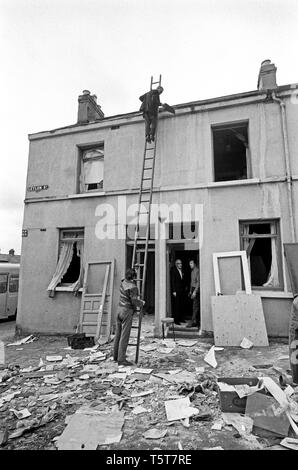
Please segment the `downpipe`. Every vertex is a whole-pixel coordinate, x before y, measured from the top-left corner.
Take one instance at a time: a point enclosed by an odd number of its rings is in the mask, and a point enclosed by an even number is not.
[[[271,96],[273,100],[279,104],[281,112],[282,128],[284,149],[286,170],[287,192],[288,199],[288,203],[290,219],[291,236],[292,242],[296,242],[296,232],[294,220],[293,202],[292,185],[292,177],[291,172],[289,151],[288,138],[285,107],[286,107],[285,103],[281,99],[277,97],[274,91],[272,91]]]

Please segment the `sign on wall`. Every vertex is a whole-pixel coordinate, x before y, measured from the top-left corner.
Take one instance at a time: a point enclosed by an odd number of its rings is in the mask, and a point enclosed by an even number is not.
[[[47,185],[33,185],[28,187],[28,191],[33,192],[38,192],[42,190],[46,190],[50,187]]]

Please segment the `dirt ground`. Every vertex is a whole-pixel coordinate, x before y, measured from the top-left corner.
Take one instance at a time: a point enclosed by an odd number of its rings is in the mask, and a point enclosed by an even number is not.
[[[173,340],[153,339],[152,326],[152,317],[147,316],[142,330],[142,348],[151,345],[156,350],[146,352],[141,350],[138,368],[152,369],[150,375],[134,374],[132,367],[125,380],[113,375],[121,370],[111,357],[112,342],[99,348],[106,356],[105,360],[93,361],[94,370],[86,372],[90,363],[90,351],[68,349],[67,338],[60,336],[40,336],[32,342],[15,346],[6,346],[14,340],[14,322],[0,322],[0,338],[5,344],[5,365],[0,366],[0,441],[3,450],[44,449],[56,450],[56,438],[62,434],[66,426],[65,418],[71,416],[83,405],[102,411],[120,409],[126,413],[120,443],[101,445],[97,449],[148,449],[175,450],[208,449],[220,446],[223,450],[236,449],[284,449],[279,446],[280,438],[254,436],[250,439],[241,436],[233,426],[223,426],[221,430],[210,429],[222,417],[216,381],[217,377],[251,377],[270,376],[277,382],[279,375],[274,366],[289,372],[288,345],[281,342],[271,342],[269,347],[252,349],[228,348],[216,352],[217,368],[212,368],[203,359],[213,343],[212,339],[200,339],[190,346],[179,345],[179,339],[173,347]],[[190,396],[191,404],[199,410],[199,414],[187,420],[167,422],[164,402],[170,398],[181,398]],[[157,375],[162,373],[177,377],[187,371],[195,381],[170,382]],[[162,431],[167,431],[164,437],[156,439],[147,439],[142,434],[153,428]],[[22,419],[12,410],[18,411],[28,409],[31,415]],[[46,356],[62,356],[63,361],[48,361]],[[142,397],[132,398],[133,393],[150,392]],[[17,392],[15,396],[3,403],[1,399]],[[135,415],[135,407],[142,407],[146,410]],[[130,358],[134,357],[134,348],[130,348]]]

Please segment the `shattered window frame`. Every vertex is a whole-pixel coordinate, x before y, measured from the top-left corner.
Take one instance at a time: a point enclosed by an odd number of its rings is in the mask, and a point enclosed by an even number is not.
[[[280,227],[280,219],[258,219],[254,220],[239,220],[240,246],[240,250],[246,251],[247,255],[252,288],[254,290],[280,291],[284,291],[284,282],[282,258],[282,249]],[[253,283],[251,268],[251,261],[250,257],[256,240],[260,240],[263,239],[270,239],[275,245],[274,252],[275,250],[275,259],[271,248],[271,264],[267,279],[268,280],[261,285],[257,285]],[[270,225],[270,233],[249,233],[250,226],[254,226],[255,225]],[[271,275],[274,279],[273,266],[275,270],[276,282],[275,286],[271,284],[267,285]]]
[[[90,145],[78,146],[79,152],[79,157],[78,170],[79,174],[78,183],[78,193],[89,193],[103,191],[104,177],[104,155],[105,151],[104,146],[104,140]],[[102,178],[100,181],[92,183],[85,183],[85,168],[86,164],[94,163],[95,162],[102,162]],[[96,156],[91,156],[89,155],[91,151],[99,151],[100,154]],[[92,185],[93,187],[88,187]]]
[[[58,263],[60,255],[61,249],[61,244],[64,242],[70,242],[77,241],[82,242],[82,248],[84,251],[85,232],[84,228],[80,227],[78,228],[63,228],[65,229],[60,228],[59,231],[59,241],[58,254],[57,263]],[[68,283],[62,282],[60,281],[57,285],[56,290],[63,290],[67,291],[73,283]],[[80,274],[79,273],[77,281],[73,281],[76,282],[80,279]],[[67,274],[67,270],[63,277]]]
[[[223,123],[225,124],[212,124],[211,127],[212,146],[213,164],[213,181],[217,182],[240,181],[252,178],[251,157],[249,127],[249,120],[242,120],[242,121]],[[245,169],[243,166],[244,175],[240,177],[240,165],[235,172],[235,176],[231,176],[231,169],[227,171],[228,174],[230,170],[230,176],[223,177],[223,171],[218,168],[219,163],[224,157],[220,157],[217,149],[219,145],[218,138],[219,140],[219,134],[225,131],[230,134],[230,140],[235,143],[241,146],[240,142],[242,142],[242,150],[243,154],[245,149]],[[221,138],[227,140],[228,134]],[[245,127],[245,135],[242,133]],[[232,160],[235,158],[231,155]],[[239,175],[236,176],[238,171]]]

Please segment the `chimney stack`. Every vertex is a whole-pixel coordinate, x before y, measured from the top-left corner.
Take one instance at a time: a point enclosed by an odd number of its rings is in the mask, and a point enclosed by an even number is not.
[[[97,104],[97,95],[91,95],[89,90],[83,90],[83,94],[78,96],[78,112],[77,123],[87,123],[91,121],[100,120],[104,118],[104,114],[101,109],[100,105]]]
[[[277,88],[276,75],[276,70],[277,70],[276,66],[272,63],[271,64],[271,60],[264,60],[261,64],[261,65],[258,78],[258,90],[272,90]]]

